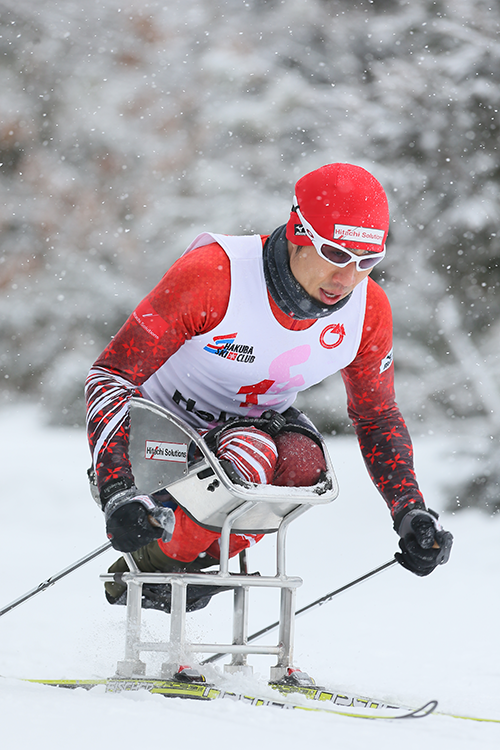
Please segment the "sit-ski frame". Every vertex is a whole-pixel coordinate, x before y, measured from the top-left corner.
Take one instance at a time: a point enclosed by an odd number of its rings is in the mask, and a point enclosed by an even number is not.
[[[117,663],[117,675],[124,677],[145,676],[146,664],[140,658],[142,652],[165,652],[169,659],[162,664],[161,677],[169,679],[181,664],[191,664],[193,653],[232,654],[231,664],[224,666],[227,672],[249,672],[253,669],[247,663],[247,656],[253,654],[277,655],[277,664],[271,668],[270,681],[279,681],[293,664],[294,619],[296,591],[303,579],[286,575],[285,545],[288,526],[313,505],[331,502],[338,494],[338,487],[328,451],[323,447],[327,464],[327,476],[322,489],[304,488],[282,488],[250,484],[234,485],[196,431],[165,409],[143,399],[132,399],[131,444],[150,446],[153,442],[179,445],[181,440],[195,441],[203,457],[202,461],[182,471],[184,476],[172,482],[168,467],[160,478],[157,470],[151,487],[145,488],[143,479],[141,490],[150,492],[166,487],[183,508],[196,520],[203,513],[198,508],[208,496],[213,505],[214,488],[220,490],[221,504],[226,506],[220,535],[220,564],[218,573],[144,573],[139,570],[131,554],[124,553],[130,572],[119,575],[120,581],[127,585],[125,658]],[[189,643],[186,638],[186,602],[188,585],[234,588],[232,644]],[[238,521],[242,519],[258,519],[259,529],[245,527],[243,533],[257,533],[269,530],[277,531],[275,575],[265,576],[229,573],[229,553],[230,533],[236,529],[241,533]],[[277,645],[252,645],[248,643],[249,588],[275,588],[280,590],[280,603],[278,641]],[[150,642],[141,640],[142,588],[144,584],[171,584],[170,632],[168,641]],[[141,453],[136,451],[135,462],[131,451],[133,474],[141,473],[138,463]],[[227,511],[228,494],[237,499],[236,507]],[[102,581],[117,582],[117,574],[100,575]],[[277,528],[266,529],[266,524],[276,527],[276,516],[282,514]],[[186,499],[183,484],[192,491]],[[192,483],[193,471],[199,478],[198,482]],[[139,414],[142,419],[133,419]],[[215,509],[214,518],[219,518]]]

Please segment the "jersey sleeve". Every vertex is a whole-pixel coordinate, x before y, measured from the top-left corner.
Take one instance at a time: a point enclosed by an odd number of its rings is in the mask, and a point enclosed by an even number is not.
[[[223,318],[228,306],[230,290],[230,262],[224,251],[217,243],[192,251],[175,262],[156,287],[140,303],[94,364],[88,375],[85,388],[87,408],[87,433],[99,490],[112,483],[133,484],[133,477],[128,455],[129,423],[129,404],[132,397],[140,394],[139,387],[191,337],[212,330]]]
[[[386,294],[378,284],[368,279],[366,311],[361,342],[357,355],[351,364],[342,371],[348,402],[348,413],[353,423],[365,464],[372,480],[382,495],[393,517],[397,522],[399,514],[409,506],[425,507],[416,479],[413,462],[413,447],[407,427],[395,400],[392,342],[392,313]]]

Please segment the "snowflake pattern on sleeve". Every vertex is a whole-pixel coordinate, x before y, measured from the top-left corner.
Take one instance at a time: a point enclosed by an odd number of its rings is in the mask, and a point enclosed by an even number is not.
[[[141,394],[134,384],[115,374],[100,367],[93,367],[87,378],[85,391],[87,404],[87,432],[92,454],[92,461],[98,480],[99,489],[108,482],[123,477],[133,480],[132,473],[128,459],[129,409],[130,397]]]
[[[424,507],[423,499],[416,479],[413,462],[413,448],[407,427],[395,400],[394,381],[394,370],[392,362],[392,318],[390,306],[385,293],[376,283],[369,279],[366,312],[362,340],[356,358],[342,373],[348,399],[348,413],[353,423],[363,457],[370,476],[387,504],[393,519],[409,506]]]

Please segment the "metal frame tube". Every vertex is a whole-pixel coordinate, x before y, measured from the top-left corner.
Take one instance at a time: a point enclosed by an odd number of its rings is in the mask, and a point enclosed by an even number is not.
[[[277,667],[287,668],[292,666],[293,656],[294,630],[294,622],[295,599],[296,589],[283,588],[281,592],[280,611],[280,619],[279,636],[280,652],[278,660]]]
[[[187,589],[187,585],[181,580],[171,580],[171,610],[170,633],[170,640],[174,652],[171,657],[180,658],[185,646],[185,624]]]
[[[241,645],[246,647],[248,634],[248,616],[249,590],[248,586],[236,587],[234,591],[233,610],[233,645]],[[233,652],[234,654],[231,663],[232,667],[246,666],[247,663],[246,652],[242,653]]]
[[[276,564],[277,576],[286,576],[286,562],[285,547],[286,537],[289,525],[293,521],[309,509],[310,505],[303,505],[299,506],[286,516],[284,518],[281,523],[277,533],[276,551],[277,559]]]
[[[303,584],[302,578],[295,576],[282,576],[284,577],[231,574],[223,576],[218,573],[199,573],[195,574],[187,573],[127,573],[117,574],[108,573],[100,575],[100,580],[107,582],[122,582],[126,584],[132,577],[143,584],[168,583],[180,581],[187,585],[200,585],[228,587],[234,588],[245,586],[260,588],[297,588]]]
[[[141,626],[141,617],[142,583],[131,579],[127,584],[127,611],[126,632],[125,661],[135,661],[139,659],[139,650],[138,645],[140,640]]]
[[[229,569],[229,561],[230,539],[231,530],[232,526],[237,519],[255,505],[255,501],[247,501],[231,512],[227,516],[222,527],[219,544],[220,544],[220,575],[228,575]]]

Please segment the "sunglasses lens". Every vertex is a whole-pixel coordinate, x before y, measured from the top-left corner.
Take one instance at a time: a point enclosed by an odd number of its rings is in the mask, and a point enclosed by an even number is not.
[[[381,252],[380,254],[365,256],[360,256],[356,257],[347,252],[327,244],[323,244],[320,251],[321,255],[329,261],[335,264],[342,266],[346,265],[356,260],[357,269],[366,270],[372,268],[384,258],[385,252]]]
[[[347,253],[343,251],[328,245],[321,245],[321,254],[328,260],[334,263],[341,264],[346,264],[352,261],[352,257]]]
[[[382,260],[383,257],[373,256],[371,257],[362,258],[359,262],[359,267],[364,270],[371,268],[377,264]]]

